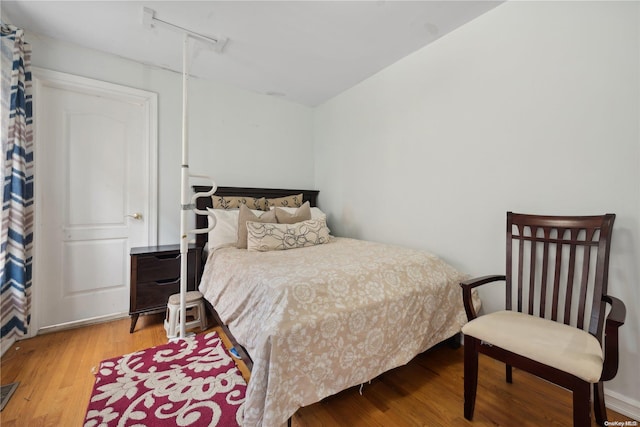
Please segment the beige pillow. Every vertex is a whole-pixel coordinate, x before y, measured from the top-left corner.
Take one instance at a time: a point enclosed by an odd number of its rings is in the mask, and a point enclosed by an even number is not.
[[[311,214],[310,204],[308,201],[291,213],[282,208],[277,207],[274,209],[276,217],[278,223],[287,224],[291,224],[312,219]]]
[[[323,219],[327,220],[327,216],[320,208],[316,207],[312,207],[310,208],[311,214],[311,219]],[[295,213],[298,208],[288,207],[281,207],[277,209],[279,209],[284,211],[288,213]],[[275,207],[270,208],[275,210]]]
[[[251,251],[261,251],[284,250],[311,246],[329,243],[330,235],[326,223],[323,219],[318,219],[300,222],[293,224],[280,224],[257,222],[246,222],[247,234],[247,249]]]
[[[234,196],[228,196],[222,197],[213,195],[212,198],[213,209],[238,209],[242,205],[247,205],[250,209],[268,211],[267,199],[263,197],[261,198]]]
[[[262,223],[276,223],[276,218],[275,211],[269,211],[264,213],[259,217],[252,212],[244,203],[240,205],[238,220],[238,230],[237,234],[238,238],[236,246],[240,249],[247,249],[247,227],[246,225],[248,221]]]
[[[303,202],[303,195],[301,192],[300,194],[294,195],[278,198],[270,198],[266,199],[267,205],[267,209],[272,206],[281,207],[298,207],[302,206]]]

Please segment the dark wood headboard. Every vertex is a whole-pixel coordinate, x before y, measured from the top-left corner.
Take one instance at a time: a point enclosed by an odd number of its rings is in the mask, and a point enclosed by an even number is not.
[[[312,207],[317,206],[317,198],[319,191],[315,190],[280,189],[260,188],[231,187],[218,187],[214,195],[221,196],[229,196],[278,198],[303,193],[303,201],[309,201]],[[211,197],[199,197],[196,201],[196,208],[203,210],[212,207],[212,201]],[[208,220],[206,216],[200,215],[196,215],[196,228],[200,229],[208,227]],[[208,233],[196,234],[196,245],[199,247],[205,247],[208,239]],[[192,186],[194,192],[205,192],[210,191],[211,186]]]

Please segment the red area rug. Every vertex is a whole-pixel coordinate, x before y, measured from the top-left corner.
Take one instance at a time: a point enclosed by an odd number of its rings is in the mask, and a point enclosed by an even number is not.
[[[246,388],[245,382],[219,336],[214,332],[166,344],[101,362],[84,422],[84,427],[103,426],[241,426]]]

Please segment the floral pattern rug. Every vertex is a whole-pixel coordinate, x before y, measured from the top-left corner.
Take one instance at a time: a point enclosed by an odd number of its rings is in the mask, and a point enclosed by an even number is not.
[[[84,427],[131,426],[241,426],[245,399],[246,383],[216,332],[204,334],[103,361],[100,365],[84,422]]]

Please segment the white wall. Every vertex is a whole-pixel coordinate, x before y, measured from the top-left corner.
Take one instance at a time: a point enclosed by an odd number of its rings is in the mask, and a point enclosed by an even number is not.
[[[204,80],[192,79],[190,83],[190,112],[189,117],[190,139],[190,172],[213,176],[218,185],[302,188],[313,188],[314,181],[312,135],[312,109],[276,98],[246,91]],[[32,65],[39,67],[151,91],[158,93],[158,165],[159,177],[158,214],[159,244],[179,243],[182,85],[180,74],[56,40],[32,33],[27,33],[27,39],[32,45]]]
[[[640,418],[640,376],[637,370],[640,339],[640,275],[638,270],[640,211],[639,4],[635,2],[508,2],[395,64],[317,108],[314,121],[316,176],[321,208],[329,212],[330,226],[338,234],[431,250],[471,276],[504,272],[505,211],[547,214],[595,214],[611,212],[617,213],[611,259],[610,294],[623,298],[627,305],[627,322],[621,329],[621,368],[617,377],[606,385],[611,406]],[[498,284],[481,294],[487,311],[503,308],[503,286]]]

